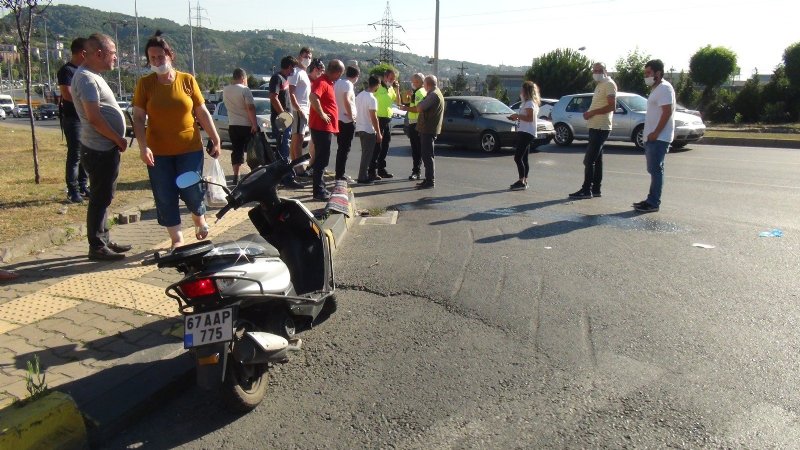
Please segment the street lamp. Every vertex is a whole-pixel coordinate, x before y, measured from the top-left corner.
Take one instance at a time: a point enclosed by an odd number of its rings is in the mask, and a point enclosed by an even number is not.
[[[436,0],[435,28],[435,41],[433,63],[433,72],[434,76],[438,78],[439,74],[438,70],[439,66],[439,13],[440,1]]]
[[[116,20],[110,19],[102,24],[105,25],[109,25],[113,26],[115,35],[115,44],[119,51],[121,48],[119,45],[118,33],[118,29],[119,25],[126,26],[128,22],[125,20]],[[121,54],[119,54],[118,59],[117,67],[118,83],[118,95],[121,99],[122,95],[121,70]]]

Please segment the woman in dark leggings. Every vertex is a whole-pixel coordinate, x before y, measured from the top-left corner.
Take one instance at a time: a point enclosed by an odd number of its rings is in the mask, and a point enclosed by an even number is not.
[[[517,130],[517,144],[514,159],[518,170],[519,180],[510,185],[510,190],[525,190],[528,186],[527,180],[529,173],[529,165],[528,161],[529,145],[536,136],[537,123],[536,122],[539,110],[540,98],[538,86],[531,81],[525,81],[522,85],[520,92],[520,98],[521,102],[518,113],[512,114],[508,119],[518,121]]]

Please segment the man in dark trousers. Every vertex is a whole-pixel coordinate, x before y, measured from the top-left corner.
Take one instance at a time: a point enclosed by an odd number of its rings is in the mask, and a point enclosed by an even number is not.
[[[71,60],[62,66],[57,73],[57,77],[60,94],[60,121],[67,145],[66,168],[66,183],[68,200],[73,203],[83,203],[83,195],[89,196],[89,191],[87,187],[88,177],[86,172],[80,163],[80,143],[79,139],[80,129],[80,121],[74,105],[71,88],[72,80],[76,70],[84,61],[84,46],[87,39],[79,37],[73,40],[70,47],[71,55]]]
[[[126,127],[123,114],[112,91],[100,73],[114,69],[117,62],[117,53],[115,43],[109,36],[102,34],[92,34],[85,44],[86,57],[84,63],[76,72],[72,82],[72,93],[76,110],[82,123],[80,138],[81,148],[81,161],[87,172],[92,189],[87,210],[87,236],[90,246],[88,256],[90,260],[118,260],[126,257],[123,253],[131,249],[131,245],[122,245],[111,241],[107,223],[107,211],[114,197],[119,170],[121,153],[127,149],[127,142],[124,135]]]
[[[296,58],[292,56],[285,56],[280,63],[280,70],[273,75],[269,82],[269,96],[271,104],[271,111],[270,116],[272,133],[276,143],[277,155],[287,163],[289,160],[292,128],[288,127],[281,131],[277,126],[276,119],[282,113],[288,111],[290,106],[289,93],[289,78],[293,73],[295,67],[299,64]],[[295,180],[295,172],[291,170],[281,182],[284,186],[296,189],[305,187]]]
[[[343,63],[338,60],[331,60],[323,74],[313,80],[311,84],[309,126],[316,153],[313,165],[313,198],[318,200],[327,202],[330,198],[330,193],[325,186],[323,177],[325,169],[329,162],[331,146],[334,134],[338,134],[338,108],[336,102],[334,90],[334,82],[339,79],[345,69]],[[316,68],[323,64],[318,61],[312,61],[311,67]]]
[[[435,187],[434,141],[441,131],[444,111],[444,98],[437,86],[437,78],[431,74],[424,78],[424,87],[427,93],[424,99],[415,106],[401,106],[403,110],[419,113],[416,129],[420,138],[420,147],[422,160],[425,170],[425,180],[416,185],[416,189],[430,189]]]

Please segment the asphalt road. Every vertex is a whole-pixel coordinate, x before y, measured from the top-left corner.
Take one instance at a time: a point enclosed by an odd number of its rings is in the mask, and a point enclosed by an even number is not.
[[[29,118],[25,117],[17,118],[9,115],[5,120],[0,120],[0,124],[24,127],[29,127],[30,125]],[[35,121],[37,127],[59,129],[60,123],[58,119],[40,120]]]
[[[566,198],[582,181],[582,147],[546,147],[532,158],[531,189],[517,193],[506,189],[517,178],[510,151],[496,156],[455,149],[437,149],[437,189],[417,192],[405,178],[410,168],[406,139],[396,136],[388,168],[402,177],[371,187],[354,187],[359,207],[399,209],[398,224],[354,226],[336,258],[340,309],[328,321],[304,334],[305,350],[287,364],[273,369],[269,397],[255,411],[240,417],[226,412],[210,395],[191,387],[121,434],[108,447],[263,448],[480,448],[711,447],[792,448],[800,441],[797,328],[800,321],[797,253],[799,246],[800,154],[797,150],[702,146],[668,155],[662,210],[649,216],[632,213],[630,203],[644,199],[649,182],[643,155],[630,146],[609,146],[606,152],[603,198],[571,202]],[[758,233],[775,228],[783,230],[782,238],[760,238]],[[355,175],[356,149],[349,173]],[[714,245],[709,249],[694,247],[695,243]]]

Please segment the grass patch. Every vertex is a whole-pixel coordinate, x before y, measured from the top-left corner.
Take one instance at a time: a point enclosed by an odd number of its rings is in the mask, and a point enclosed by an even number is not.
[[[719,129],[715,129],[711,130],[706,130],[705,137],[733,138],[742,139],[767,139],[789,141],[800,141],[800,134],[788,133],[753,132],[753,131],[731,131]]]
[[[371,217],[375,217],[383,215],[386,211],[386,208],[376,207],[375,208],[371,208],[368,210]]]
[[[71,204],[66,201],[65,169],[66,145],[59,129],[37,128],[37,137],[39,141],[40,185],[35,185],[30,128],[0,123],[0,182],[4,186],[0,193],[0,242],[7,242],[26,235],[72,224],[85,223],[87,204]],[[120,174],[116,196],[110,209],[152,198],[146,169],[134,148],[122,154]]]

